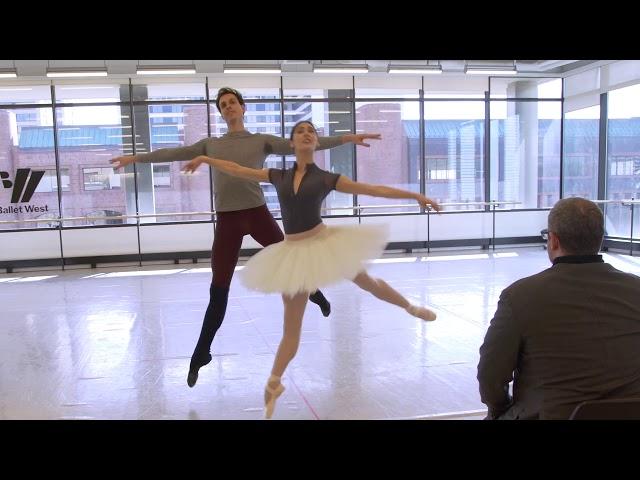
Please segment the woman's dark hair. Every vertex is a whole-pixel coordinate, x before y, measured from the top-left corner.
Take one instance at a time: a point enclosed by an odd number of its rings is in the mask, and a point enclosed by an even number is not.
[[[309,124],[313,129],[317,136],[317,130],[314,124],[310,121],[306,120],[304,120],[297,122],[292,128],[290,134],[290,140],[293,140],[294,133],[297,127],[302,124],[305,123]]]

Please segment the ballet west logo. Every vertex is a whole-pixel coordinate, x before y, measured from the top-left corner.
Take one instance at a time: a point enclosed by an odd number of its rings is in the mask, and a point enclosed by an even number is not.
[[[3,188],[8,189],[13,188],[11,199],[11,203],[25,203],[29,202],[45,172],[32,170],[28,168],[22,168],[17,170],[15,181],[13,184],[9,179],[9,173],[4,171],[0,171],[0,178],[2,181]],[[31,176],[29,178],[29,172],[31,172]]]
[[[12,189],[11,200],[11,204],[26,203],[30,201],[37,187],[46,171],[38,171],[27,168],[22,168],[17,170],[14,182],[9,179],[9,173],[5,171],[0,171],[0,178],[3,189]],[[49,212],[48,205],[37,206],[35,205],[11,205],[4,207],[0,205],[0,214],[15,214]]]

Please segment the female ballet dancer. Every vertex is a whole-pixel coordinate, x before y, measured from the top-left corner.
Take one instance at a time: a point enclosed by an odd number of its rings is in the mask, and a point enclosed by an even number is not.
[[[430,207],[439,212],[441,207],[433,200],[421,194],[395,188],[355,182],[342,175],[322,170],[314,164],[313,155],[318,145],[317,131],[310,121],[300,121],[293,127],[290,139],[297,160],[292,169],[254,169],[241,166],[236,163],[204,156],[196,157],[183,168],[186,173],[193,173],[203,162],[228,174],[246,179],[272,183],[276,188],[280,204],[286,240],[266,247],[249,260],[240,274],[241,280],[247,287],[267,293],[280,292],[284,303],[284,331],[264,393],[265,418],[271,418],[277,398],[286,390],[280,380],[286,368],[297,352],[300,340],[302,321],[309,293],[343,279],[351,280],[359,287],[380,299],[401,307],[412,315],[427,321],[436,320],[436,314],[427,308],[411,304],[407,299],[381,279],[372,277],[366,272],[365,261],[379,257],[386,245],[388,236],[386,227],[378,225],[327,226],[322,222],[321,213],[322,200],[334,189],[340,192],[378,197],[415,199],[424,209]]]

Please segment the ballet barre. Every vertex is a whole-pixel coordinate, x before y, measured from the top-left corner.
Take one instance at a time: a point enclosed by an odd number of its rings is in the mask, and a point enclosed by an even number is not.
[[[106,216],[84,216],[4,220],[0,220],[0,225],[20,223],[54,223],[58,224],[56,228],[61,228],[63,223],[73,221],[114,220],[122,220],[135,219],[139,227],[141,219],[152,218],[195,216],[210,216],[215,221],[216,210],[212,211],[205,211],[162,213]],[[501,205],[517,205],[523,203],[514,201],[491,201],[487,202],[455,202],[441,203],[441,207],[454,206],[480,206],[489,207],[492,214],[492,236],[491,241],[492,249],[495,250],[495,216],[497,207]],[[345,206],[321,208],[324,213],[339,210],[346,210],[357,211],[360,219],[363,210],[374,210],[396,208],[411,209],[422,208],[415,203],[403,204],[369,205]],[[640,200],[633,199],[605,200],[591,200],[597,204],[618,204],[629,207],[631,216],[630,224],[629,253],[633,256],[633,244],[635,205],[640,204]],[[430,251],[430,217],[432,213],[432,208],[428,207],[424,211],[427,215],[427,250]],[[280,213],[281,209],[270,209],[274,213]]]

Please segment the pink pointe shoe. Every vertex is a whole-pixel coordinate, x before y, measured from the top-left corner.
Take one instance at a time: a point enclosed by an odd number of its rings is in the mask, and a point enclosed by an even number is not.
[[[431,310],[427,308],[414,305],[409,305],[405,310],[409,313],[414,316],[422,319],[426,321],[434,321],[437,317],[436,313]]]
[[[265,412],[264,419],[270,419],[273,413],[275,407],[275,403],[278,397],[284,392],[285,388],[280,382],[280,377],[274,376],[276,375],[271,375],[265,387]],[[276,387],[272,387],[268,384],[276,382],[277,380],[278,384]],[[266,399],[269,394],[269,400],[267,401]]]

